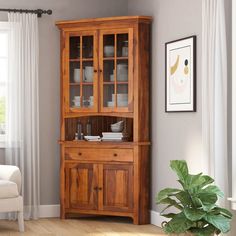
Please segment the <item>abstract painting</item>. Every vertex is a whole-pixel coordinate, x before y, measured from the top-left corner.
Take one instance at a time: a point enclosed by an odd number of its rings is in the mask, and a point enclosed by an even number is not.
[[[196,36],[192,36],[190,37],[166,43],[165,47],[166,59],[166,74],[165,83],[166,87],[165,108],[166,112],[184,112],[196,111]]]

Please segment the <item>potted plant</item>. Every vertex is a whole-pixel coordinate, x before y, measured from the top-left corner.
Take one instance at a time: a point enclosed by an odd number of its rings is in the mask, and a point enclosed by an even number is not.
[[[180,160],[174,160],[170,162],[170,166],[176,173],[179,179],[178,181],[182,187],[181,189],[173,188],[166,188],[160,191],[157,196],[156,201],[157,204],[163,204],[167,205],[161,213],[161,215],[170,219],[162,223],[162,226],[166,234],[188,234],[196,236],[209,236],[218,235],[221,233],[227,233],[230,229],[230,222],[232,218],[232,214],[226,209],[217,206],[218,197],[223,197],[224,195],[222,191],[217,186],[212,184],[214,181],[210,176],[204,175],[202,173],[195,175],[190,175],[186,161]],[[164,214],[162,213],[171,207],[175,207],[178,211],[171,212]]]

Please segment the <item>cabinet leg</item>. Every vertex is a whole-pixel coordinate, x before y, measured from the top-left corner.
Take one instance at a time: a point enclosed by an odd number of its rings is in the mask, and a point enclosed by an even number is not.
[[[138,225],[139,225],[139,217],[138,216],[134,216],[133,219],[133,224]]]
[[[65,213],[63,210],[64,209],[61,209],[60,214],[60,219],[64,220],[65,218],[66,220]]]

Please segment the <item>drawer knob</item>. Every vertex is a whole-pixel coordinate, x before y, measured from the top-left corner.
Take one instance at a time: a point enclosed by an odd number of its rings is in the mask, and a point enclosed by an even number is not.
[[[97,191],[98,191],[98,187],[94,187],[94,190]]]
[[[100,191],[103,189],[100,187],[97,189]]]
[[[80,156],[83,154],[80,152],[77,154]]]
[[[113,156],[116,156],[114,157],[118,156],[117,153],[114,153]]]

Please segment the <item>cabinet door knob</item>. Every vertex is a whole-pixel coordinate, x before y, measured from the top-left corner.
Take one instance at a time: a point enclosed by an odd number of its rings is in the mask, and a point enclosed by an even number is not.
[[[102,187],[99,187],[98,190],[101,191],[102,189]]]
[[[100,68],[99,72],[102,73],[103,72]]]
[[[117,153],[114,153],[113,156],[116,156],[114,157],[118,156]]]
[[[80,156],[83,154],[80,152],[77,154]]]
[[[94,190],[97,191],[98,191],[98,187],[94,187]]]
[[[98,70],[94,69],[94,73],[97,73],[97,71]]]

